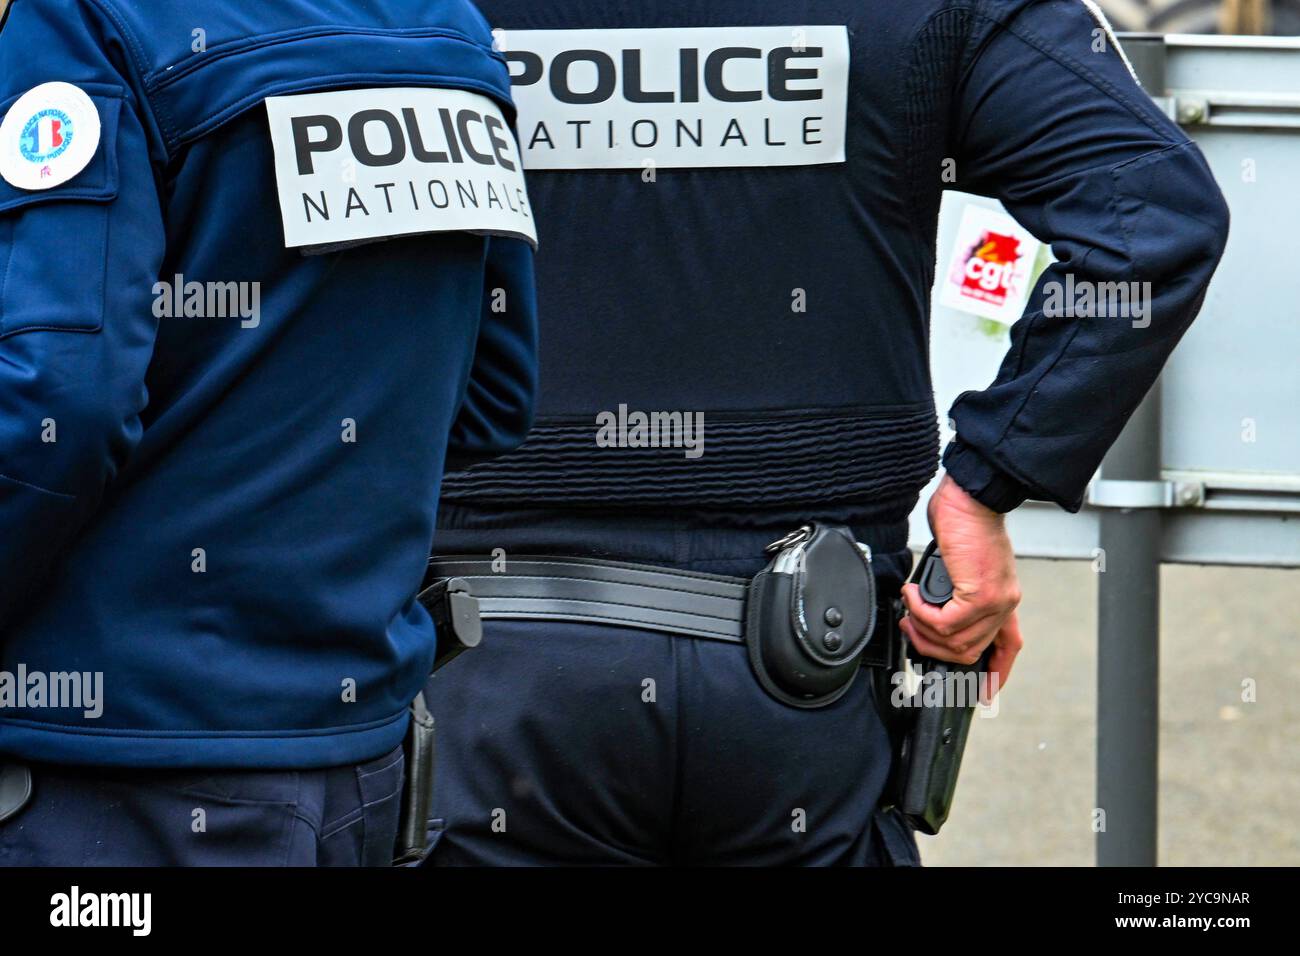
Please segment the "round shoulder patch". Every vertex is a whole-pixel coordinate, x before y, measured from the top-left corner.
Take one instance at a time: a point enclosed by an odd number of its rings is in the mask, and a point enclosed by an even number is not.
[[[95,104],[83,90],[67,82],[49,82],[37,86],[22,95],[10,108],[0,125],[0,176],[17,188],[28,190],[48,189],[69,181],[89,165],[97,150],[101,132],[100,118]]]

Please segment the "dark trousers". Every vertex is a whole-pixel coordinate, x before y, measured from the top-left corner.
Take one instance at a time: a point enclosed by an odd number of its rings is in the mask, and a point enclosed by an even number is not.
[[[844,698],[819,711],[799,710],[777,702],[759,688],[741,646],[622,628],[570,623],[488,622],[482,646],[459,657],[431,679],[426,694],[438,728],[438,764],[434,801],[432,865],[918,865],[913,831],[895,814],[876,810],[890,767],[890,749],[864,671]]]
[[[438,752],[432,827],[431,865],[918,865],[914,832],[897,814],[877,810],[891,766],[891,750],[864,670],[844,697],[824,710],[801,710],[779,703],[760,689],[743,646],[634,629],[575,623],[488,621],[481,646],[455,659],[430,679],[425,696],[437,722]],[[443,504],[436,548],[443,554],[504,554],[534,554],[585,555],[743,577],[751,577],[765,565],[764,546],[794,526],[634,514],[478,510]],[[896,593],[910,570],[906,520],[852,529],[875,553],[874,566],[882,593]]]
[[[361,765],[302,771],[175,771],[33,765],[33,797],[24,809],[0,825],[0,866],[45,865],[71,866],[174,865],[227,866],[389,866],[392,862],[401,802],[403,756],[401,748]]]

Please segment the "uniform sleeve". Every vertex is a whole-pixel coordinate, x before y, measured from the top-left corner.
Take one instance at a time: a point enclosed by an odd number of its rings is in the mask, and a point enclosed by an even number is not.
[[[1228,210],[1202,154],[1141,90],[1108,32],[1080,0],[987,1],[972,33],[972,57],[956,95],[957,188],[998,198],[1018,221],[1051,248],[1058,261],[1043,273],[1011,335],[1011,348],[990,388],[960,395],[950,411],[958,435],[943,455],[946,470],[961,487],[994,510],[1009,511],[1027,498],[1052,501],[1073,512],[1079,509],[1087,483],[1198,311],[1227,239]],[[1099,301],[1122,302],[1114,282],[1140,297],[1144,312],[1096,309],[1085,318],[1064,303],[1091,289]]]
[[[101,121],[98,145],[88,165],[68,181],[47,189],[26,190],[0,179],[0,631],[30,604],[41,581],[56,573],[69,544],[93,516],[105,490],[139,440],[146,397],[144,379],[157,328],[150,303],[164,248],[163,224],[139,103],[124,73],[121,52],[126,46],[94,7],[69,0],[14,0],[0,35],[0,115],[6,117],[16,98],[40,84],[71,83],[89,96]],[[66,123],[53,132],[29,134],[28,150],[59,144],[69,133]],[[71,136],[88,136],[85,124],[72,127]]]
[[[523,441],[532,423],[537,385],[537,317],[532,246],[523,240],[501,237],[490,239],[486,263],[484,299],[478,341],[466,396],[452,429],[447,468],[454,471],[513,449]]]

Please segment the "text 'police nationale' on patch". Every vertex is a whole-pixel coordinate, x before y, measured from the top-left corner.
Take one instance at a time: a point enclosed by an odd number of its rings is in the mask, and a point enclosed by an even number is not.
[[[512,91],[519,113],[519,131],[527,169],[638,168],[650,163],[666,168],[816,165],[844,162],[849,52],[846,26],[733,27],[727,28],[499,31],[498,42],[511,67]]]
[[[271,97],[266,100],[286,247],[323,246],[442,231],[462,231],[524,238],[537,243],[515,138],[496,103],[483,95],[459,90],[424,88],[381,88]]]

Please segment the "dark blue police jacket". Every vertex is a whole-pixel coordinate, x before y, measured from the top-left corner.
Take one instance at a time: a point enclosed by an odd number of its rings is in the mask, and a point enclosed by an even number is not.
[[[999,512],[1034,497],[1075,511],[1099,462],[1197,312],[1226,240],[1229,213],[1201,153],[1140,88],[1102,18],[1080,0],[712,0],[705,2],[483,0],[480,5],[511,65],[519,134],[545,239],[537,262],[542,341],[538,424],[522,449],[447,478],[448,528],[503,527],[499,515],[611,512],[774,527],[814,517],[877,525],[902,522],[938,463],[938,435],[927,356],[938,206],[945,188],[994,196],[1057,256],[1031,293],[995,382],[960,397],[950,412],[957,434],[942,460],[955,481]],[[1149,324],[1051,307],[1052,289],[1150,282]],[[664,446],[655,413],[704,413],[702,455]]]
[[[292,0],[248,4],[186,0],[14,0],[0,35],[0,559],[0,753],[35,760],[105,765],[307,767],[363,761],[397,745],[435,654],[434,626],[414,597],[426,566],[445,456],[504,451],[527,433],[535,381],[535,321],[528,205],[520,181],[506,68],[479,13],[463,0]]]

